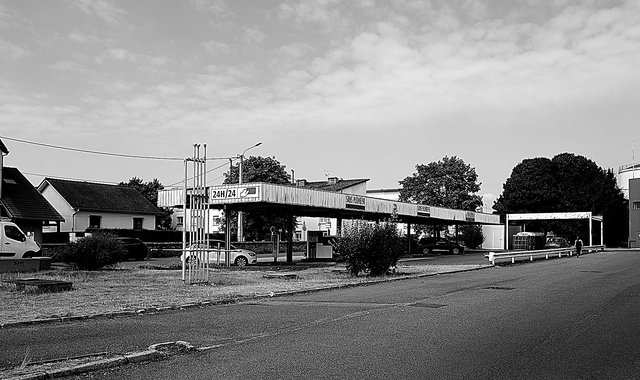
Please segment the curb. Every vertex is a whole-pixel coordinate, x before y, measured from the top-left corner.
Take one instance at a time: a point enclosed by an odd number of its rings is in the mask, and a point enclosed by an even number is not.
[[[175,353],[189,353],[197,349],[189,343],[180,341],[155,344],[151,346],[146,350],[122,355],[115,355],[110,358],[96,360],[81,364],[63,367],[55,369],[43,371],[37,370],[30,374],[19,375],[7,378],[7,380],[42,380],[63,377],[112,368],[128,364],[132,364],[163,359]]]

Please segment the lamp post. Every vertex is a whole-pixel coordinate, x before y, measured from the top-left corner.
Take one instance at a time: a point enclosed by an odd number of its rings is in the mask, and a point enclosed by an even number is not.
[[[249,150],[258,146],[262,144],[262,142],[259,142],[254,145],[244,150],[239,156],[240,160],[239,165],[239,174],[238,183],[241,184],[243,183],[243,166],[244,154]],[[238,210],[238,221],[237,238],[238,242],[244,242],[243,225],[243,212]]]

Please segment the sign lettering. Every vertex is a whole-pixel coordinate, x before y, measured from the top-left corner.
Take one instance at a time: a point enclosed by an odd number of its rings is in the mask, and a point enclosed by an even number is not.
[[[430,206],[422,205],[418,205],[417,208],[417,214],[420,216],[430,216]]]
[[[365,210],[366,200],[364,196],[353,195],[351,194],[346,194],[345,196],[346,204],[346,208],[352,209]]]
[[[254,198],[258,197],[258,188],[254,186],[249,187],[232,188],[220,189],[211,189],[210,194],[210,199],[213,200],[238,199],[250,198]]]
[[[475,213],[471,211],[467,211],[465,214],[465,217],[466,221],[474,222],[475,220]]]

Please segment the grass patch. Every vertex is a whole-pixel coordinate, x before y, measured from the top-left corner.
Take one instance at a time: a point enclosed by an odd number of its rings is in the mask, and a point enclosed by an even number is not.
[[[188,285],[183,284],[180,270],[167,270],[142,268],[118,269],[99,271],[78,271],[67,269],[56,269],[35,273],[9,274],[0,274],[0,280],[12,280],[20,278],[35,278],[68,281],[73,282],[73,290],[54,293],[42,293],[31,290],[16,290],[14,285],[0,281],[0,324],[41,319],[91,315],[116,312],[129,311],[158,307],[177,306],[208,301],[222,301],[242,297],[263,296],[276,293],[307,290],[368,282],[374,280],[364,276],[353,277],[345,271],[339,270],[334,266],[323,267],[295,268],[299,278],[293,279],[263,278],[265,273],[277,272],[277,267],[255,267],[244,269],[215,268],[210,270],[210,284]],[[398,267],[397,272],[393,277],[415,274],[427,274],[440,273],[461,269],[461,266],[446,266],[414,265]],[[292,269],[284,266],[282,271],[289,271]]]

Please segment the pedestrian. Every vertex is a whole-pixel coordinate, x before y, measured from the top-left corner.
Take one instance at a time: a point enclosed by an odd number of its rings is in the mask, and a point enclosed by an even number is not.
[[[579,236],[577,236],[574,244],[575,246],[576,252],[576,256],[579,257],[580,257],[583,244],[583,243]]]

